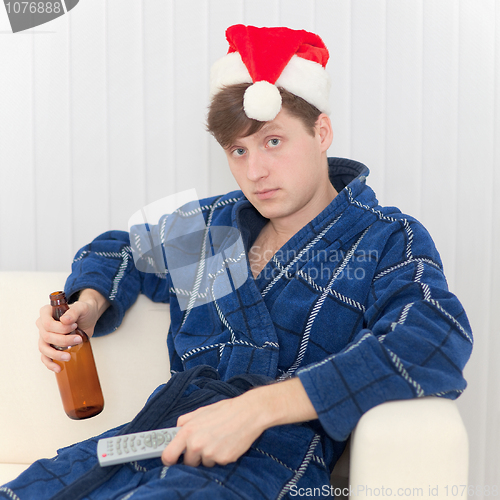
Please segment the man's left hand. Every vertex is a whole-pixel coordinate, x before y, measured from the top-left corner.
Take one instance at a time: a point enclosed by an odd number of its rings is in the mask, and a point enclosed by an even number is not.
[[[287,381],[259,387],[251,390],[237,397],[206,406],[178,418],[177,425],[181,428],[173,440],[163,451],[162,460],[165,465],[174,465],[184,452],[184,464],[192,466],[204,465],[210,468],[216,464],[225,465],[235,461],[245,453],[256,439],[268,428],[273,426],[307,421],[318,418],[316,412],[299,378],[294,378]]]
[[[162,454],[162,460],[165,465],[175,464],[180,456],[184,451],[184,464],[192,466],[204,465],[210,468],[216,464],[225,465],[235,461],[250,448],[251,444],[259,437],[264,430],[263,426],[259,424],[255,414],[246,402],[247,398],[243,396],[221,401],[211,405],[200,408],[192,412],[179,417],[177,424],[181,428],[175,437]]]

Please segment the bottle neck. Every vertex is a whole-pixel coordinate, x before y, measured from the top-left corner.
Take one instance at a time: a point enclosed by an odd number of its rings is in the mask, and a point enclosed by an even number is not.
[[[52,316],[54,320],[59,321],[60,319],[69,308],[66,297],[64,292],[60,291],[51,293],[49,297],[52,308]],[[87,334],[79,328],[70,333],[74,333],[81,336],[84,342],[88,342],[89,338]]]
[[[66,304],[61,304],[57,305],[52,305],[52,316],[55,320],[59,321],[61,317],[69,308],[70,307]]]
[[[65,293],[62,291],[58,291],[51,293],[49,297],[51,306],[57,306],[66,304],[67,306],[67,301]]]
[[[65,294],[63,291],[57,291],[52,293],[51,293],[49,297],[52,308],[52,315],[55,320],[59,320],[60,318],[69,308]]]

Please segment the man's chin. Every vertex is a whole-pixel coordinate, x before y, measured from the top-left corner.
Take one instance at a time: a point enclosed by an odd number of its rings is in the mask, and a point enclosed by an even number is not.
[[[271,206],[271,204],[257,203],[253,205],[259,213],[265,218],[270,219],[277,219],[287,215],[285,211],[282,206],[278,207],[279,206]]]

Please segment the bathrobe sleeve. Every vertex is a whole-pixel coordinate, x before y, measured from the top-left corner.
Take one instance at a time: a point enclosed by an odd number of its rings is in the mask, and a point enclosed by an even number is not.
[[[439,255],[427,231],[416,221],[401,220],[394,222],[390,237],[385,238],[376,271],[372,279],[363,320],[363,326],[351,343],[342,350],[316,363],[304,367],[297,372],[317,412],[323,428],[335,440],[345,440],[364,413],[375,406],[389,400],[404,399],[433,395],[455,399],[467,386],[461,372],[470,355],[472,347],[472,334],[464,309],[456,297],[448,290]]]
[[[67,280],[65,288],[66,294],[71,300],[75,300],[77,292],[85,288],[91,288],[96,290],[109,300],[110,306],[101,317],[96,326],[94,336],[104,335],[113,331],[120,325],[127,310],[135,301],[141,292],[156,302],[169,302],[170,279],[165,266],[154,273],[154,269],[142,267],[142,271],[135,265],[133,251],[130,241],[130,234],[124,231],[109,231],[99,236],[77,253],[72,264],[72,272]],[[140,234],[136,231],[129,233],[134,235],[134,245],[140,244]],[[142,242],[146,244],[148,238]]]

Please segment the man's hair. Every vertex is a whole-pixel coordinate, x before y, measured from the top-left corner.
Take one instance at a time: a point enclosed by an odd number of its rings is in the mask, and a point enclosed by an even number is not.
[[[247,137],[259,131],[266,122],[255,120],[247,117],[243,108],[243,97],[246,90],[251,84],[243,83],[225,87],[214,96],[209,108],[207,120],[207,129],[215,138],[224,149],[231,146],[238,137]],[[316,107],[299,97],[280,87],[279,88],[282,99],[282,108],[295,117],[300,119],[308,133],[314,137],[315,133],[314,128],[317,120],[321,112]]]

